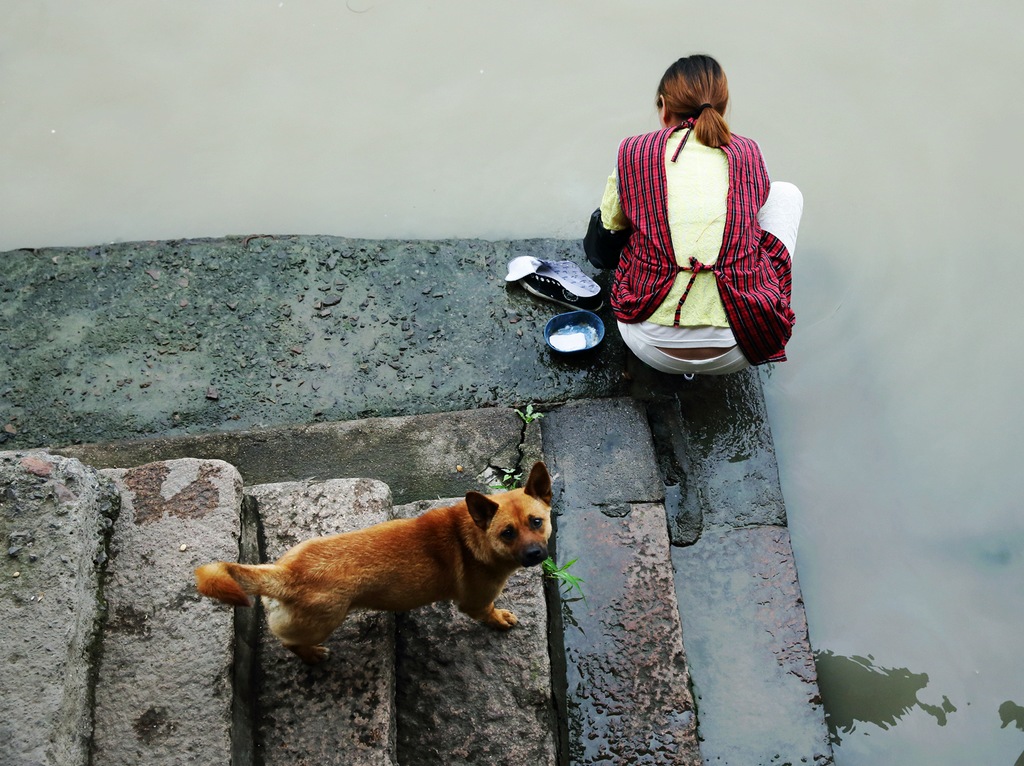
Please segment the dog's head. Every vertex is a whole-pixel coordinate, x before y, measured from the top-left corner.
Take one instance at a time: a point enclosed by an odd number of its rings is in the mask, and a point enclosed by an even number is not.
[[[500,557],[510,559],[525,567],[538,565],[548,557],[547,542],[551,532],[550,512],[552,496],[551,479],[544,462],[537,462],[533,467],[523,488],[488,496],[472,491],[466,494],[467,507],[475,525],[485,533],[489,547]]]

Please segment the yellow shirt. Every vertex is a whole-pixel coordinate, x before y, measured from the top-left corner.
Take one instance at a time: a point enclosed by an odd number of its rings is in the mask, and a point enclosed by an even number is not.
[[[708,265],[714,264],[720,252],[724,231],[728,185],[728,160],[723,150],[704,146],[692,135],[674,163],[671,158],[686,132],[685,128],[677,132],[668,139],[666,150],[667,207],[671,239],[678,266],[688,266],[691,256]],[[680,326],[730,327],[719,293],[715,275],[711,272],[699,272],[680,313]],[[623,230],[630,225],[620,207],[617,180],[614,175],[608,178],[601,205],[602,224],[608,230]],[[677,305],[692,275],[688,270],[679,273],[666,299],[646,321],[672,327]]]

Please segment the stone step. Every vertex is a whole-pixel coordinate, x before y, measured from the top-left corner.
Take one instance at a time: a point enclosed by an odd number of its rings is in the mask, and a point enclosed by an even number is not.
[[[228,763],[232,760],[232,676],[235,637],[231,611],[198,595],[192,573],[196,566],[214,560],[238,560],[242,480],[235,468],[221,461],[183,459],[100,472],[114,481],[121,492],[121,512],[115,524],[105,590],[108,612],[95,697],[94,762],[105,764],[145,764],[155,766],[188,762]]]
[[[724,766],[743,766],[793,763],[823,766],[833,763],[820,700],[788,530],[777,525],[708,530],[694,546],[673,549],[677,591],[700,716],[702,751],[707,762]]]
[[[644,408],[631,399],[572,402],[550,413],[542,423],[544,453],[556,478],[557,562],[561,564],[577,559],[569,572],[583,579],[584,599],[565,598],[561,602],[565,675],[565,712],[568,723],[567,761],[574,765],[607,763],[696,765],[701,762],[696,733],[696,719],[682,639],[682,630],[675,596],[662,482]]]
[[[394,614],[355,614],[328,640],[334,656],[323,666],[310,669],[281,647],[264,626],[232,631],[232,610],[197,596],[191,570],[208,560],[272,560],[302,539],[372,525],[392,516],[389,487],[374,480],[340,480],[264,484],[242,490],[239,473],[222,461],[178,459],[127,469],[105,469],[99,473],[115,482],[124,506],[115,534],[109,581],[111,616],[104,638],[106,655],[97,695],[96,754],[109,763],[163,763],[205,757],[232,764],[396,764],[395,663]],[[460,614],[451,604],[438,604],[402,616],[404,641],[397,654],[402,665],[405,763],[555,763],[556,724],[550,686],[546,610],[539,568],[512,578],[505,595],[522,620],[511,633],[497,633]],[[239,531],[259,524],[263,538],[263,554],[240,552]],[[205,721],[203,735],[180,741],[200,708]],[[401,516],[415,515],[433,504],[417,503],[397,509]],[[534,426],[527,450],[539,457],[539,428]],[[203,657],[180,672],[181,657]],[[257,699],[250,698],[250,678],[259,678]],[[239,662],[239,656],[258,657],[258,668]],[[236,609],[235,622],[257,610]],[[509,738],[510,722],[518,735]],[[242,523],[240,509],[251,516]]]
[[[107,554],[110,531],[120,498],[110,482],[79,462],[42,453],[0,452],[0,538],[7,548],[0,579],[0,662],[5,670],[0,677],[0,698],[5,708],[0,726],[0,762],[36,766],[85,766],[91,762],[89,735],[92,729],[92,683],[97,671],[98,641],[102,616],[102,570]]]
[[[676,474],[676,502],[669,512],[674,541],[687,544],[672,548],[675,584],[698,709],[702,753],[707,763],[741,765],[779,763],[831,764],[832,760],[786,518],[775,453],[758,376],[753,371],[725,377],[721,382],[696,381],[678,399],[649,405],[650,420],[672,467],[666,473]]]
[[[23,631],[41,605],[20,590],[29,581],[8,572],[0,604],[15,603],[14,618],[0,628],[0,650],[26,672],[30,689],[9,678],[0,683],[26,710],[7,736],[37,763],[83,763],[90,756],[90,680],[97,684],[94,762],[166,762],[175,755],[243,766],[261,763],[474,764],[700,763],[831,762],[771,444],[756,378],[740,374],[720,386],[697,381],[671,396],[643,402],[632,399],[581,400],[554,407],[528,425],[512,409],[324,425],[306,433],[317,445],[280,463],[299,476],[322,472],[320,455],[345,445],[329,468],[349,477],[366,464],[397,483],[407,501],[392,511],[391,485],[369,480],[303,481],[238,488],[238,475],[218,460],[179,460],[110,473],[122,488],[125,510],[110,545],[108,645],[101,673],[86,625],[100,622],[99,599],[103,520],[120,496],[107,477],[64,457],[19,453],[1,465],[0,510],[10,548],[46,537],[18,527],[28,507],[60,533],[99,525],[99,549],[86,531],[67,535],[68,554],[47,556],[68,569],[45,578],[70,589],[61,609],[76,611],[76,628],[45,655],[70,652],[78,659],[38,669],[24,660],[16,645],[68,621],[59,614]],[[584,579],[585,602],[542,583],[537,569],[513,577],[503,598],[522,620],[510,633],[493,633],[444,603],[398,615],[356,614],[329,639],[334,655],[323,667],[307,668],[257,624],[257,609],[227,610],[197,595],[191,569],[212,559],[269,560],[308,537],[356,528],[455,501],[421,499],[459,495],[543,457],[554,475],[556,532],[552,553],[560,563],[579,559],[569,572]],[[32,574],[30,555],[24,547],[7,563]],[[230,478],[235,498],[224,501],[212,474]],[[264,456],[280,431],[255,435]],[[276,447],[286,453],[302,441],[302,428]],[[173,706],[190,694],[197,700],[186,715]],[[96,509],[67,510],[87,496]],[[254,538],[261,519],[265,537],[262,552]],[[246,453],[244,434],[230,449]],[[124,699],[124,713],[104,707]],[[697,721],[690,678],[701,709]],[[750,724],[738,731],[737,715]]]
[[[261,627],[258,650],[260,683],[255,731],[257,759],[265,766],[330,766],[396,766],[395,674],[395,637],[394,614],[359,611],[351,616],[326,641],[332,656],[319,666],[307,666],[277,641],[265,626]],[[391,492],[386,484],[368,479],[342,479],[317,482],[292,482],[258,485],[246,490],[255,501],[265,540],[264,561],[274,561],[292,545],[312,537],[350,531],[387,520],[392,514]]]
[[[547,634],[548,622],[540,567],[521,571],[512,576],[497,604],[516,613],[520,623],[507,632],[497,632],[464,615],[450,602],[438,603],[398,615],[397,665],[398,759],[403,766],[523,766],[555,766],[557,729],[551,690],[551,672]],[[449,506],[462,498],[396,506],[396,517],[409,518],[433,507]]]

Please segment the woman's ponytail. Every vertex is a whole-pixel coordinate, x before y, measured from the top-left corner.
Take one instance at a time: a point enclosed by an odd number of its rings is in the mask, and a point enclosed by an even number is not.
[[[697,117],[694,127],[694,134],[700,143],[710,147],[718,148],[729,143],[731,139],[731,132],[722,114],[712,104],[711,108],[704,108]]]

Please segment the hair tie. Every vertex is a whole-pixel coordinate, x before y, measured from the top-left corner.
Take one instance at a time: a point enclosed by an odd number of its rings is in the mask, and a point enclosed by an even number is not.
[[[701,116],[700,115],[704,110],[708,108],[712,108],[712,104],[708,103],[703,103],[697,112],[697,116]]]

